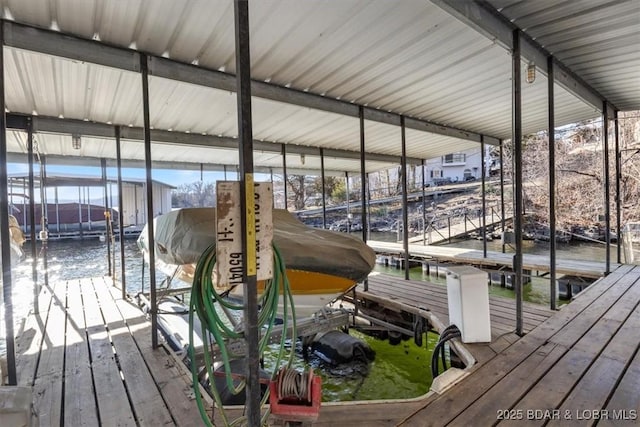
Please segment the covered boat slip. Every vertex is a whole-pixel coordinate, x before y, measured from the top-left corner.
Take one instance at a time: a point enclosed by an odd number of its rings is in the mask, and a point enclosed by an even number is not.
[[[316,425],[363,425],[372,426],[407,425],[489,425],[495,423],[501,410],[535,410],[558,409],[578,415],[580,410],[623,410],[630,417],[640,409],[640,359],[637,330],[640,325],[640,267],[622,266],[584,291],[570,304],[555,313],[542,307],[525,304],[525,327],[529,332],[521,338],[514,334],[515,314],[512,299],[490,297],[493,343],[466,345],[477,361],[470,374],[442,395],[432,394],[405,401],[324,403]],[[41,425],[197,425],[201,424],[186,368],[163,346],[151,349],[151,324],[139,309],[121,297],[109,278],[99,277],[55,283],[43,289],[38,300],[39,312],[30,314],[17,340],[19,385],[33,386],[33,403]],[[447,323],[446,287],[379,274],[370,276],[368,292],[358,288],[358,295],[403,310],[422,308],[430,311]]]
[[[151,346],[151,324],[139,308],[120,297],[120,290],[113,287],[109,277],[96,277],[55,283],[42,289],[38,299],[39,311],[29,314],[16,340],[18,385],[33,387],[33,409],[41,426],[137,426],[157,426],[166,425],[193,426],[202,424],[193,396],[190,379],[183,364],[162,347],[153,350]]]
[[[553,316],[479,367],[459,384],[406,418],[399,425],[405,426],[480,425],[540,425],[593,424],[597,421],[597,425],[637,425],[640,414],[640,346],[638,330],[640,326],[640,267],[625,265],[595,283]]]

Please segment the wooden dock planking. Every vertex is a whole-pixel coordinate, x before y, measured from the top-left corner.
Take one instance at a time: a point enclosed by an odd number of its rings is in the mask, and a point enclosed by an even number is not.
[[[422,258],[461,264],[469,264],[496,268],[513,267],[513,253],[505,253],[488,250],[486,258],[482,250],[429,245],[409,244],[409,255],[413,258]],[[598,262],[564,259],[557,259],[556,264],[556,270],[558,274],[579,276],[580,277],[599,278],[605,275],[606,266],[605,262]],[[550,259],[547,255],[523,254],[523,269],[534,271],[550,271]],[[385,253],[404,254],[403,244],[399,243],[375,241],[371,240],[366,243],[377,252]],[[611,263],[611,271],[615,270],[620,264]]]
[[[605,408],[610,411],[627,411],[635,409],[637,414],[640,416],[640,351],[639,353],[640,346],[636,345],[635,355],[629,365],[626,366],[620,381],[607,404]],[[612,420],[601,420],[598,425],[612,426],[617,424]],[[637,342],[637,334],[635,340],[630,342]]]
[[[323,405],[318,425],[358,424],[375,426],[396,425],[495,425],[497,411],[512,408],[517,410],[554,408],[561,411],[596,410],[603,408],[625,412],[626,416],[634,416],[629,410],[640,410],[640,357],[637,332],[640,327],[640,267],[623,266],[583,291],[576,299],[546,320],[547,309],[530,305],[524,306],[527,322],[543,322],[522,338],[510,333],[513,300],[497,297],[490,298],[491,310],[496,310],[496,327],[508,329],[489,344],[468,346],[479,362],[467,377],[442,395],[431,394],[421,398],[398,402],[339,403]],[[101,425],[200,425],[201,421],[193,397],[189,378],[180,362],[162,348],[151,350],[150,324],[134,305],[120,299],[120,292],[101,278],[57,284],[48,312],[42,306],[39,316],[30,315],[17,342],[21,381],[28,385],[31,370],[36,371],[30,349],[43,347],[35,378],[34,400],[43,425],[91,425],[90,415],[98,401]],[[446,317],[446,287],[403,280],[397,278],[372,276],[369,282],[371,300],[383,301],[399,310],[422,307]],[[102,417],[107,408],[102,400],[111,398],[118,387],[97,382],[110,371],[125,400],[109,410],[121,413],[122,419]],[[93,359],[93,374],[97,380],[95,390],[90,382],[79,384],[88,372],[82,372],[83,362],[90,354]],[[131,396],[141,391],[131,387],[137,381],[144,382],[143,393],[151,389],[154,396],[137,401]],[[84,303],[83,314],[86,318],[84,353],[77,341],[83,334],[82,318],[77,307],[78,298]],[[87,413],[78,413],[82,391],[89,395]],[[157,418],[145,418],[156,414],[140,416],[148,408],[161,408]],[[52,374],[56,366],[59,374],[65,366],[64,384]],[[47,306],[47,289],[40,294],[40,301]],[[620,425],[610,420],[600,420],[597,425]],[[142,371],[140,379],[127,373],[134,369]],[[99,387],[113,388],[112,393],[100,393]],[[544,424],[546,420],[529,420],[532,425]],[[390,291],[380,292],[376,286],[389,287]],[[39,328],[47,326],[38,339]],[[75,290],[76,286],[82,290],[81,297]]]
[[[550,409],[575,416],[582,408],[590,411],[613,407],[619,411],[640,410],[639,386],[640,370],[632,366],[639,361],[637,331],[640,326],[640,313],[638,309],[640,298],[640,267],[623,266],[579,295],[577,299],[541,325],[480,367],[458,385],[407,418],[401,425],[496,425],[498,411],[511,409],[522,414],[524,419],[500,422],[501,425],[521,424],[542,425],[550,420],[526,418],[527,411]],[[569,420],[561,418],[549,424],[564,424]]]
[[[110,337],[116,354],[128,357],[118,357],[119,365],[134,413],[139,424],[150,426],[173,425],[171,416],[151,375],[147,369],[140,369],[146,367],[145,363],[111,294],[108,289],[109,285],[104,279],[93,279],[94,290],[98,296],[104,319],[108,327]]]
[[[17,379],[18,385],[25,386],[32,386],[35,380],[36,371],[45,332],[45,327],[47,322],[52,299],[53,288],[43,286],[38,296],[38,304],[39,310],[37,313],[33,310],[26,318],[16,339],[16,363]]]
[[[98,403],[100,424],[106,426],[135,426],[136,424],[116,360],[114,350],[103,317],[101,309],[91,279],[82,279],[81,284],[87,327],[87,332],[92,364],[92,368],[96,390],[96,396]]]
[[[152,350],[151,345],[151,325],[142,312],[135,306],[129,302],[121,299],[119,289],[109,286],[108,288],[141,354],[148,369],[170,412],[175,425],[187,427],[197,425],[201,425],[202,421],[198,411],[191,383],[191,378],[185,375],[185,368],[179,365],[178,361],[162,347]],[[205,397],[209,409],[211,404],[209,399]]]
[[[40,425],[53,426],[61,425],[62,419],[64,359],[65,354],[66,292],[66,283],[61,283],[54,286],[46,327],[43,336],[43,341],[33,389],[34,407],[38,408],[38,416]]]
[[[64,424],[70,426],[98,426],[98,411],[95,398],[95,388],[92,375],[91,364],[87,342],[86,325],[79,280],[67,281],[67,313],[65,367]]]
[[[359,298],[375,300],[381,304],[407,310],[407,306],[426,309],[434,313],[443,323],[448,324],[448,303],[446,286],[420,281],[406,280],[393,276],[382,274],[370,275],[368,282],[368,291],[364,291],[361,284],[357,289]],[[515,329],[516,313],[514,301],[503,297],[490,296],[490,315],[492,327],[492,335],[496,337]],[[533,304],[525,303],[523,307],[523,326],[526,331],[530,331],[551,315],[553,311]],[[402,302],[403,306],[397,304]]]

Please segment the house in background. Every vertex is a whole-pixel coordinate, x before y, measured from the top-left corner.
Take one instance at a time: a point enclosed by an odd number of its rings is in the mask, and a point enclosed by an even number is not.
[[[45,210],[50,239],[63,238],[73,238],[78,236],[101,235],[106,228],[105,213],[105,184],[101,177],[55,173],[47,176],[44,195],[46,203],[41,202],[43,193],[40,188],[40,178],[36,179],[34,195],[35,207],[36,231],[40,231],[42,218],[41,211]],[[128,178],[122,181],[123,226],[133,233],[138,233],[147,222],[146,183],[144,179]],[[29,224],[29,199],[26,193],[28,175],[23,173],[9,175],[10,202],[15,216],[27,237],[30,231]],[[153,179],[153,217],[170,212],[172,208],[172,191],[175,187]],[[118,222],[118,189],[116,180],[110,177],[107,181],[107,194],[113,222],[116,227]]]
[[[485,152],[483,156],[480,148],[467,150],[448,154],[443,156],[426,160],[424,165],[425,171],[425,182],[431,185],[440,185],[448,183],[471,181],[481,178],[483,163],[486,170],[486,176],[489,176],[490,159],[489,152],[489,147],[485,147]]]

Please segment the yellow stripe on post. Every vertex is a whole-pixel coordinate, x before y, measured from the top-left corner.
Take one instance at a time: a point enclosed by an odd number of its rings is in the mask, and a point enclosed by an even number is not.
[[[255,218],[254,199],[255,195],[253,174],[249,173],[245,174],[246,216],[246,222],[247,259],[247,276],[257,276],[256,244]]]

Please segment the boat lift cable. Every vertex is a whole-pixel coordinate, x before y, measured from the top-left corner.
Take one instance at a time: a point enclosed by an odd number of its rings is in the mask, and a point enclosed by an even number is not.
[[[228,326],[230,319],[221,316],[216,306],[217,304],[227,316],[233,311],[242,313],[244,306],[239,303],[230,301],[224,297],[224,292],[218,294],[212,277],[216,261],[215,244],[205,250],[197,263],[191,293],[189,315],[189,353],[194,391],[199,411],[205,425],[213,426],[204,406],[199,388],[198,368],[195,356],[194,339],[194,320],[196,315],[200,319],[204,363],[214,401],[219,410],[225,426],[236,426],[246,421],[246,415],[230,422],[225,414],[221,397],[213,380],[215,375],[211,350],[214,344],[218,346],[228,389],[234,394],[242,392],[245,387],[244,379],[235,387],[234,382],[239,376],[232,373],[230,365],[231,357],[241,357],[231,352],[226,345],[230,339],[243,339],[244,333]],[[270,335],[278,315],[279,300],[282,294],[282,318],[283,322],[282,327],[285,332],[291,324],[291,334],[282,333],[274,371],[276,373],[284,360],[287,337],[296,338],[295,309],[288,279],[286,275],[285,265],[280,253],[274,244],[274,259],[273,278],[265,281],[264,289],[259,299],[260,312],[258,318],[258,325],[264,325],[259,345],[260,354],[263,354],[270,341]],[[292,348],[285,365],[290,368],[295,353]],[[265,404],[269,396],[267,391],[262,399],[261,405]],[[267,410],[263,417],[263,423],[270,414]]]
[[[445,343],[455,338],[459,338],[461,336],[461,332],[456,325],[451,325],[443,330],[437,343],[433,351],[432,356],[431,362],[432,378],[435,379],[439,374],[439,364],[438,357],[440,356],[442,360],[443,370],[444,372],[447,369],[446,362]]]

